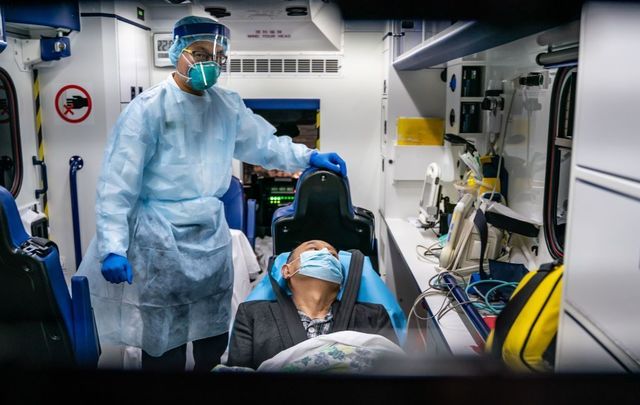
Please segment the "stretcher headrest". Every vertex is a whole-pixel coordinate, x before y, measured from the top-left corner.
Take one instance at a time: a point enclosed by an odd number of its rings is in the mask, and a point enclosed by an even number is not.
[[[367,210],[352,206],[348,180],[333,172],[315,168],[307,168],[298,180],[294,201],[291,205],[279,208],[273,215],[272,226],[273,245],[275,254],[291,250],[306,240],[317,239],[326,241],[338,249],[345,250],[358,249],[366,256],[376,257],[376,253],[374,228],[375,222],[373,214]]]

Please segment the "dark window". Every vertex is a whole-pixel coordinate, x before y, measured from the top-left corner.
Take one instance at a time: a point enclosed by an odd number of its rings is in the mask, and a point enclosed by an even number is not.
[[[17,196],[21,186],[22,178],[22,162],[20,144],[19,123],[16,93],[15,88],[9,75],[4,69],[0,68],[0,185],[4,187],[10,191],[14,197]]]
[[[558,69],[553,87],[551,104],[545,187],[544,216],[544,228],[545,238],[552,256],[558,260],[564,257],[564,245],[567,215],[573,134],[574,122],[577,67],[567,67]]]

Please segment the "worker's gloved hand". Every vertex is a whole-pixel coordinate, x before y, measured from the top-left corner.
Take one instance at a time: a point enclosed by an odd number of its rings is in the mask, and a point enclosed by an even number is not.
[[[311,155],[310,160],[310,165],[314,167],[326,169],[334,172],[339,173],[344,177],[348,176],[347,175],[346,163],[344,161],[337,153],[320,153],[314,150]]]
[[[113,253],[111,253],[103,260],[101,271],[104,278],[111,283],[117,284],[126,281],[130,284],[132,283],[133,275],[131,266],[127,258]]]

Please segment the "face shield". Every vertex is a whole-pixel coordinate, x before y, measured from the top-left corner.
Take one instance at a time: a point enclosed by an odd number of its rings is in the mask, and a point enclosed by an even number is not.
[[[229,53],[229,31],[227,27],[212,20],[199,17],[189,17],[185,19],[196,20],[180,25],[184,19],[179,21],[174,29],[174,42],[169,52],[169,56],[173,64],[178,68],[181,58],[185,63],[186,69],[177,68],[176,72],[185,79],[188,85],[195,90],[202,91],[214,85],[225,68]]]

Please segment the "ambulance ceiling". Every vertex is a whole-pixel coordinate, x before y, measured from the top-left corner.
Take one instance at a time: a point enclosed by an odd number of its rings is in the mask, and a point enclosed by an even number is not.
[[[229,0],[225,1],[207,0],[194,0],[173,6],[178,10],[185,10],[185,6],[195,14],[216,16],[220,22],[228,26],[231,31],[231,49],[235,52],[332,52],[341,51],[343,24],[339,9],[336,4],[325,0],[292,0]],[[166,0],[164,9],[171,3],[180,0]]]

